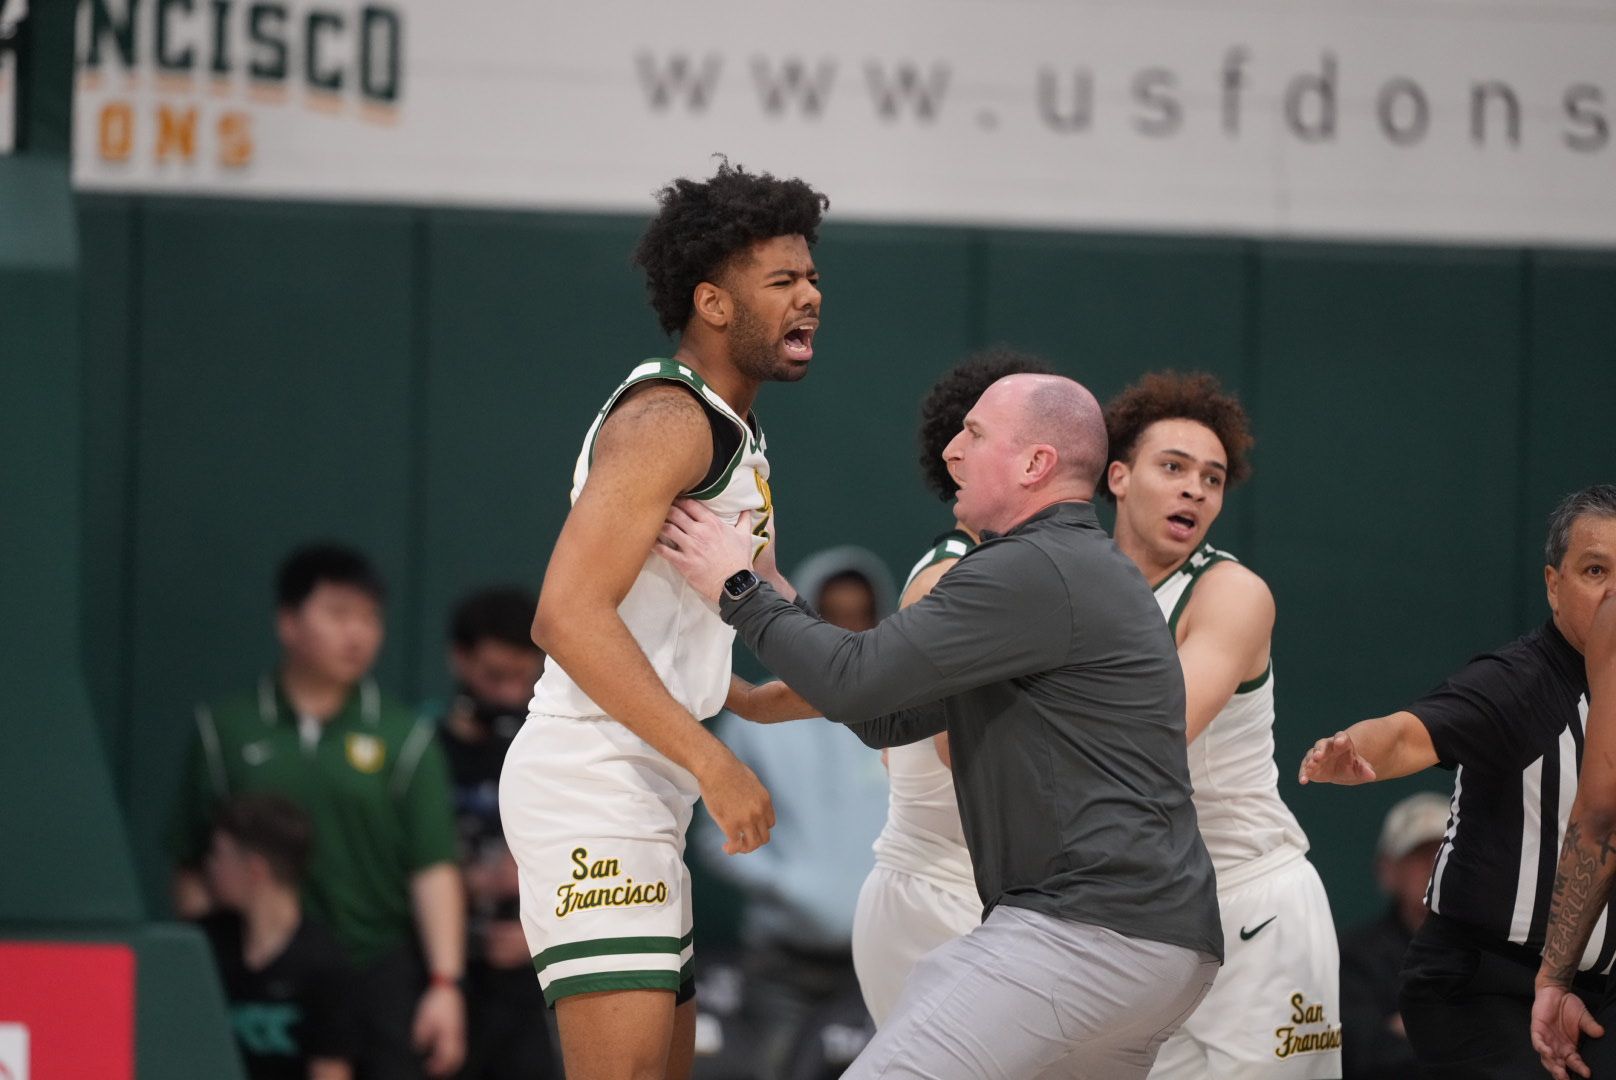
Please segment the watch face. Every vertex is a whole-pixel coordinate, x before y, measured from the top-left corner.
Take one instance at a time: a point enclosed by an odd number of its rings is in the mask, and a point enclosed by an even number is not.
[[[755,574],[748,568],[733,575],[724,582],[723,589],[730,597],[738,599],[744,596],[757,586],[758,580]]]

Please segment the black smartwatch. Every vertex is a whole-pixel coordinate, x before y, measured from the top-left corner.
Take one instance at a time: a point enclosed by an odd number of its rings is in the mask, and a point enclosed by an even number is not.
[[[760,580],[750,568],[739,571],[723,581],[722,590],[725,596],[732,602],[739,602],[750,596],[759,586]]]

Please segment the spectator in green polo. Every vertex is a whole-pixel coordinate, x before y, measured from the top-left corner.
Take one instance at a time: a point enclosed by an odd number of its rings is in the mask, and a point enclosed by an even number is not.
[[[281,665],[249,694],[197,706],[194,735],[174,820],[175,900],[179,915],[198,918],[213,906],[200,871],[216,809],[223,800],[245,792],[279,792],[299,804],[314,824],[314,848],[304,892],[309,909],[331,929],[358,969],[364,1039],[357,1071],[358,1080],[412,1080],[453,1074],[464,1056],[465,1009],[460,987],[464,961],[464,906],[445,763],[431,723],[381,695],[370,673],[382,643],[384,586],[367,557],[346,547],[322,544],[299,548],[284,561],[278,574],[276,623]]]

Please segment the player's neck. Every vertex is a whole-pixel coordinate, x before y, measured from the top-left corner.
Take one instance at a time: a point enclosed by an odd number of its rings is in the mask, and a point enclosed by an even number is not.
[[[261,970],[283,953],[298,929],[302,919],[301,905],[296,891],[277,884],[259,890],[243,908],[243,960],[251,970]]]
[[[301,667],[294,662],[288,661],[282,667],[280,679],[282,689],[294,712],[299,716],[312,716],[322,721],[328,721],[341,712],[353,690],[351,685],[329,679],[317,673]]]
[[[745,418],[752,408],[760,383],[744,375],[723,357],[711,343],[703,342],[699,336],[688,334],[674,355],[675,360],[693,369],[709,387],[723,399],[738,416]]]
[[[1147,581],[1154,587],[1174,571],[1183,561],[1175,556],[1163,555],[1144,543],[1141,537],[1128,527],[1120,508],[1112,538],[1119,548],[1140,570]]]

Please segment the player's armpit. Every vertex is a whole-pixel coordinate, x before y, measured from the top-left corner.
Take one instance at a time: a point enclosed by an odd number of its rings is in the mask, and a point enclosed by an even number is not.
[[[616,611],[642,569],[674,499],[700,482],[712,462],[712,435],[704,410],[686,390],[672,385],[652,385],[621,402],[597,432],[589,476],[558,537],[546,573],[534,622],[534,639],[603,710],[673,760],[693,772],[722,746],[672,698]]]
[[[1270,591],[1260,577],[1238,563],[1228,562],[1211,567],[1199,581],[1180,622],[1178,650],[1186,688],[1186,739],[1193,743],[1227,704],[1242,683],[1261,676],[1267,669],[1276,608]]]

